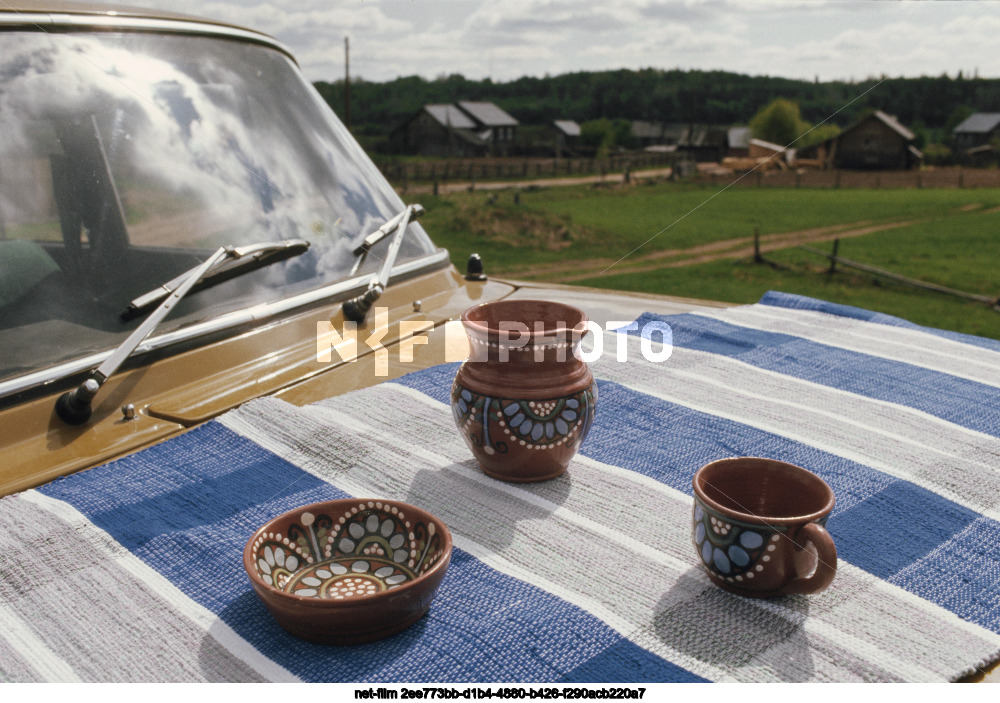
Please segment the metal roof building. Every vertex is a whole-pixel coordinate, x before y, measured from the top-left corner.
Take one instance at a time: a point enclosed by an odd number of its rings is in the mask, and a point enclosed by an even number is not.
[[[567,138],[578,138],[581,134],[581,128],[579,124],[571,120],[555,120],[553,123],[556,129],[563,133]]]
[[[458,107],[466,113],[481,126],[486,127],[513,127],[520,124],[516,119],[494,104],[489,102],[481,102],[459,101]]]
[[[996,130],[1000,123],[1000,113],[975,113],[964,120],[958,125],[953,130],[955,134],[967,133],[968,134],[987,134]]]
[[[455,129],[474,129],[478,126],[467,114],[454,105],[448,104],[430,104],[424,106],[424,110],[435,120],[443,126]]]

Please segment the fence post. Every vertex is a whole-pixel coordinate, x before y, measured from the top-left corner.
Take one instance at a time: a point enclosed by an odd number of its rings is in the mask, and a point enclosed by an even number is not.
[[[762,258],[760,252],[759,232],[759,228],[755,227],[754,230],[753,240],[754,252],[754,257],[753,259],[755,263],[762,263]]]
[[[830,261],[830,265],[827,274],[830,275],[834,273],[836,265],[839,246],[839,238],[835,238],[833,242],[833,247],[831,256]]]

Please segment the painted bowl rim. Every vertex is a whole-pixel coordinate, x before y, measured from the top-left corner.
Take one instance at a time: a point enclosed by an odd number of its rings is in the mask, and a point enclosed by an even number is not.
[[[373,604],[394,599],[418,587],[448,567],[453,547],[452,536],[447,526],[440,518],[421,508],[395,499],[373,498],[366,497],[329,500],[295,507],[270,519],[250,536],[243,550],[243,566],[255,589],[263,589],[268,595],[289,603],[324,609],[346,609]],[[368,595],[351,596],[340,599],[320,598],[293,594],[266,583],[257,573],[253,559],[253,543],[274,524],[288,517],[305,511],[316,512],[323,510],[332,511],[364,503],[368,509],[368,502],[394,506],[401,510],[409,511],[425,522],[432,521],[442,538],[442,555],[433,566],[413,579],[402,584],[395,588]]]

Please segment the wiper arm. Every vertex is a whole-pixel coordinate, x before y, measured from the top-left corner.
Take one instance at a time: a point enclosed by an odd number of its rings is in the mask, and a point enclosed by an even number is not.
[[[388,220],[380,228],[364,237],[362,241],[354,248],[352,252],[357,259],[349,274],[354,275],[365,260],[371,248],[398,229],[400,222],[409,209],[411,221],[417,219],[425,213],[424,208],[417,203],[409,206]]]
[[[311,246],[308,241],[296,239],[254,244],[237,247],[227,247],[230,256],[220,262],[198,280],[189,292],[197,292],[222,283],[249,272],[304,253]],[[131,301],[127,309],[120,316],[123,321],[128,321],[143,314],[166,298],[192,275],[200,265],[183,273],[157,288]]]
[[[373,246],[387,237],[394,234],[379,270],[371,280],[365,293],[345,302],[341,308],[346,319],[362,323],[373,304],[380,298],[386,287],[409,222],[421,216],[424,212],[424,208],[418,204],[408,206],[400,213],[389,220],[380,228],[367,236],[354,250],[354,254],[359,257],[352,270],[352,274],[359,268]]]
[[[238,274],[229,263],[277,247],[274,243],[244,247],[221,247],[202,263],[166,285],[178,284],[161,294],[156,290],[147,295],[166,296],[159,305],[80,386],[63,394],[56,403],[56,412],[63,421],[71,425],[83,424],[90,418],[92,411],[91,403],[103,384],[107,381],[186,294],[218,269],[228,272],[228,279]],[[287,243],[294,245],[279,250],[287,254],[283,258],[303,253],[309,246],[308,242],[298,240]],[[255,266],[239,268],[239,274],[264,265],[259,263]],[[272,259],[269,263],[281,259]]]

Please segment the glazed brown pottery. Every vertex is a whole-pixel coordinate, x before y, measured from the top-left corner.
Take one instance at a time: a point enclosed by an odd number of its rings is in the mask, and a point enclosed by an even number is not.
[[[415,623],[426,613],[451,561],[452,538],[445,524],[427,512],[397,500],[345,499],[307,505],[276,517],[259,529],[245,545],[243,563],[253,588],[279,624],[294,636],[324,644],[356,644],[376,640],[396,633]]]
[[[451,391],[452,412],[462,435],[485,474],[507,481],[528,482],[550,479],[563,474],[592,426],[598,389],[586,363],[579,357],[580,343],[587,330],[587,315],[573,306],[538,300],[512,300],[487,303],[468,309],[461,318],[470,341],[471,357],[460,367]]]
[[[834,542],[824,526],[835,501],[832,489],[818,476],[798,466],[774,460],[759,458],[729,458],[710,463],[697,470],[693,480],[694,491],[693,540],[700,561],[714,583],[727,590],[749,597],[771,597],[797,593],[817,593],[828,587],[836,573],[837,554]]]

